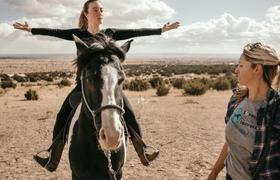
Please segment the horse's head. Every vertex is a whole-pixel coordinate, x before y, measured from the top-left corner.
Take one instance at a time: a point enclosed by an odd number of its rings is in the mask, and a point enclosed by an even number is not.
[[[116,150],[122,145],[124,137],[124,127],[122,121],[122,114],[124,113],[123,106],[122,83],[125,77],[121,64],[125,58],[125,54],[129,49],[131,41],[126,42],[123,46],[119,47],[112,41],[106,38],[106,36],[102,34],[96,34],[91,40],[92,43],[86,43],[76,37],[74,37],[79,54],[76,61],[78,68],[81,72],[81,82],[83,97],[83,102],[86,106],[92,117],[94,126],[97,133],[98,140],[100,145],[103,150]]]

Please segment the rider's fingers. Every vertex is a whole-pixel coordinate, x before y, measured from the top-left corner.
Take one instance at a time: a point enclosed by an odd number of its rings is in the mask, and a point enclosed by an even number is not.
[[[18,28],[21,27],[17,24],[13,24],[13,25],[14,28]]]
[[[17,22],[16,21],[15,25],[20,26],[22,26],[22,24]]]
[[[177,22],[173,22],[175,23],[172,23],[172,25],[179,25],[181,23]]]

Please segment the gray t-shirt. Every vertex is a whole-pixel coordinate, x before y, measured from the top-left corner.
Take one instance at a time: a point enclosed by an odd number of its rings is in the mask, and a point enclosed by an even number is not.
[[[228,153],[227,157],[225,161],[227,172],[234,180],[251,180],[251,177],[249,169],[249,164],[253,150],[255,138],[256,128],[256,121],[257,113],[259,109],[265,101],[251,101],[247,99],[249,98],[245,98],[237,107],[234,111],[229,120],[226,126],[225,131],[226,140],[228,147]]]

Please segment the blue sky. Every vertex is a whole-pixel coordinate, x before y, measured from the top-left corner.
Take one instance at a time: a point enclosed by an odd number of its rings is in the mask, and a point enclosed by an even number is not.
[[[104,27],[131,28],[151,27],[155,28],[160,27],[166,22],[181,21],[181,26],[179,29],[165,33],[160,36],[154,36],[137,38],[136,37],[130,53],[152,54],[177,53],[204,54],[239,54],[246,43],[260,41],[273,45],[279,52],[280,48],[280,4],[278,0],[213,0],[209,1],[201,0],[123,0],[118,2],[111,0],[102,0],[105,8],[105,16]],[[66,28],[77,27],[78,16],[84,0],[78,0],[0,0],[0,54],[5,54],[62,53],[75,53],[75,47],[73,42],[66,41],[50,37],[36,36],[12,28],[12,23],[16,21],[22,22],[26,20],[33,27]]]

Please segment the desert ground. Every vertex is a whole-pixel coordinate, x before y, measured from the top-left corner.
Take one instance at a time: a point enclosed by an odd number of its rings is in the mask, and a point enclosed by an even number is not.
[[[167,96],[161,97],[155,96],[155,90],[150,90],[142,92],[137,92],[125,91],[133,107],[141,125],[145,142],[150,145],[160,149],[160,157],[148,167],[142,166],[131,143],[129,143],[128,158],[124,168],[124,180],[205,180],[216,160],[224,142],[224,119],[227,102],[231,95],[231,91],[222,91],[220,92],[212,90],[201,96],[182,96],[182,90],[172,89]],[[32,157],[35,153],[48,147],[51,142],[52,130],[55,120],[56,115],[64,99],[74,86],[61,88],[55,85],[43,86],[32,86],[31,88],[37,91],[39,97],[39,101],[28,101],[24,99],[24,94],[30,87],[19,86],[14,89],[7,89],[0,96],[0,180],[64,180],[71,179],[71,172],[68,161],[68,147],[65,148],[62,159],[58,168],[55,173],[50,173],[36,164]],[[53,70],[59,71],[73,68],[69,62],[39,61],[16,61],[2,60],[0,64],[0,69],[1,73],[12,73],[35,72]],[[224,179],[225,173],[223,172],[219,175],[218,179]]]

